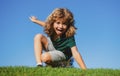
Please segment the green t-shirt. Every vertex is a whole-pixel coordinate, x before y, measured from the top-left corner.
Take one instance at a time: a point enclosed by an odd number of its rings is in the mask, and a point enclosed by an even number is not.
[[[60,51],[64,53],[66,57],[66,61],[67,60],[72,56],[71,49],[73,46],[76,46],[75,40],[73,35],[72,37],[67,38],[63,37],[59,38],[54,41],[52,41],[53,43],[53,47],[54,45],[55,49]]]

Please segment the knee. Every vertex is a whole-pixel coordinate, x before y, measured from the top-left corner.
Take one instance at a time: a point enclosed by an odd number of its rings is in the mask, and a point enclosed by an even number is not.
[[[41,34],[37,34],[36,36],[35,34],[34,40],[38,40],[39,39],[40,40],[41,39],[43,35]]]
[[[49,63],[51,62],[51,58],[49,53],[45,53],[43,54],[42,55],[42,62]]]

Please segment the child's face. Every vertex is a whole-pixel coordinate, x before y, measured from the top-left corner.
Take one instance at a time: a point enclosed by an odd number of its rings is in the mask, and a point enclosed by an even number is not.
[[[55,33],[56,31],[57,36],[60,36],[65,33],[68,27],[65,23],[64,24],[62,20],[58,20],[54,22],[53,26]]]

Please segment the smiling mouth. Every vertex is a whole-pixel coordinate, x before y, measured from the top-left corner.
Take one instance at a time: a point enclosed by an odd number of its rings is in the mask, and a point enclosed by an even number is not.
[[[58,31],[63,32],[63,30],[61,29],[55,29]]]

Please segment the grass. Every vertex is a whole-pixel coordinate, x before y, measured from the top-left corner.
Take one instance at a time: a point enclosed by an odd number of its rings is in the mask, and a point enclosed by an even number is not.
[[[115,70],[111,69],[93,69],[83,70],[76,68],[58,68],[44,67],[40,68],[42,67],[33,67],[19,66],[20,67],[16,66],[18,67],[0,67],[0,76],[120,76],[120,70],[118,69],[113,69]]]

